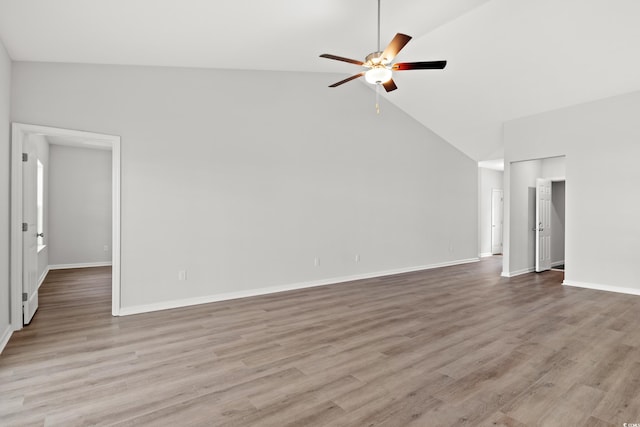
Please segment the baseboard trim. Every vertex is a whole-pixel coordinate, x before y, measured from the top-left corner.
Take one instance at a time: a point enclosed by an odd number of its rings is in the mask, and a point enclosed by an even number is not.
[[[565,264],[565,261],[563,260],[559,261],[553,262],[551,264],[552,268],[554,267],[558,267],[556,266],[561,265]]]
[[[8,343],[12,335],[13,331],[12,325],[8,325],[4,331],[3,332],[1,337],[0,338],[0,355]]]
[[[501,274],[502,277],[506,277],[508,278],[530,273],[535,271],[534,267],[530,268],[525,269],[508,272],[503,271]]]
[[[488,257],[493,256],[493,253],[491,252],[486,252],[484,253],[480,253],[480,258]]]
[[[599,284],[583,282],[579,282],[563,280],[563,285],[568,286],[602,291],[613,292],[634,295],[640,296],[640,289],[614,286]]]
[[[39,279],[37,287],[39,289],[45,280],[50,270],[50,266],[47,266],[42,274]]]
[[[479,261],[479,257],[448,262],[390,270],[378,272],[340,277],[278,286],[259,288],[235,292],[231,292],[191,298],[141,305],[120,308],[119,316],[123,316],[137,314],[216,302],[235,299],[303,289],[313,287],[344,283],[358,280],[374,278],[444,267],[465,264]]]
[[[50,265],[48,270],[69,269],[80,268],[103,267],[108,266],[112,266],[112,262],[100,262],[84,263],[64,264]]]

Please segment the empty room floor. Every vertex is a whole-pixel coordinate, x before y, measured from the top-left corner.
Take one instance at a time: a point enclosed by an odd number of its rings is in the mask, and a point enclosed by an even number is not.
[[[31,325],[14,334],[0,358],[0,425],[91,425],[380,426],[496,426],[619,426],[640,421],[640,297],[560,286],[563,272],[532,273],[509,279],[499,277],[502,257],[492,257],[477,263],[117,318],[110,316],[110,268],[51,271],[40,291],[40,307]]]

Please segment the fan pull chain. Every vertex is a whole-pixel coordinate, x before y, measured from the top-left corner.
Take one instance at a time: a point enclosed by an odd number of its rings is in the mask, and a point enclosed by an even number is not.
[[[381,114],[380,113],[379,96],[380,84],[376,84],[376,104],[375,102],[376,112],[377,114]]]

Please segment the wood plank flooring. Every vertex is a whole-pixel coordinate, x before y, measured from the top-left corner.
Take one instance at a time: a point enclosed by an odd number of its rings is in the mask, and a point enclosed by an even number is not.
[[[0,425],[79,425],[350,426],[621,426],[625,423],[640,423],[640,297],[560,286],[564,273],[556,271],[500,279],[501,257],[495,257],[471,264],[118,318],[110,316],[110,268],[51,271],[40,291],[40,307],[31,325],[14,334],[0,358]]]

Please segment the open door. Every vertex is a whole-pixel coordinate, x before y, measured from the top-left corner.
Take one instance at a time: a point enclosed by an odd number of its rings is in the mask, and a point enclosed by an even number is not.
[[[503,254],[503,190],[499,189],[492,189],[492,202],[491,223],[492,229],[491,233],[492,250],[492,254]]]
[[[28,137],[23,140],[22,170],[23,176],[23,223],[22,227],[23,245],[23,281],[23,324],[26,325],[30,323],[38,307],[37,268],[37,239],[38,235],[37,226],[37,156],[34,143]]]
[[[536,229],[535,227],[536,252],[535,271],[538,272],[549,270],[551,269],[551,213],[552,187],[551,180],[538,178],[536,181]]]

